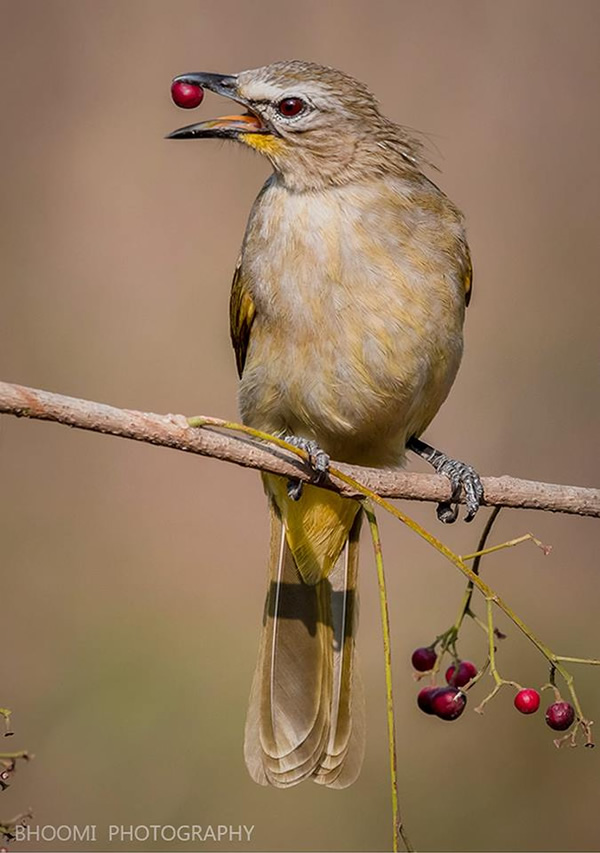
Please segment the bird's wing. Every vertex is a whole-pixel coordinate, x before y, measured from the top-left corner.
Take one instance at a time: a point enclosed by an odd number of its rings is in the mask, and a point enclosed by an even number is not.
[[[234,274],[232,285],[230,301],[230,333],[235,355],[239,377],[243,373],[252,325],[256,312],[255,305],[248,287],[241,271],[241,258],[237,264]]]
[[[466,252],[464,281],[465,299],[465,305],[468,306],[471,299],[473,283],[473,268],[470,253],[467,245],[465,245]]]

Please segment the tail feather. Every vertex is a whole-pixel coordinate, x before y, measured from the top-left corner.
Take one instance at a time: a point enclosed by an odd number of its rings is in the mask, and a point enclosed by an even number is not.
[[[364,756],[365,738],[365,707],[362,680],[356,664],[355,639],[358,620],[358,603],[357,580],[359,536],[362,518],[359,513],[338,563],[329,577],[332,589],[332,615],[334,656],[333,679],[333,695],[331,711],[330,734],[326,752],[315,775],[314,781],[331,787],[344,788],[353,783],[359,774]]]
[[[261,784],[288,787],[311,777],[318,783],[343,788],[353,782],[359,772],[364,750],[364,716],[361,691],[353,700],[354,666],[354,638],[357,610],[356,583],[360,511],[355,519],[351,533],[336,564],[327,578],[311,584],[302,579],[292,555],[280,514],[272,501],[271,505],[272,529],[270,575],[258,661],[252,688],[245,735],[245,760],[252,778]]]

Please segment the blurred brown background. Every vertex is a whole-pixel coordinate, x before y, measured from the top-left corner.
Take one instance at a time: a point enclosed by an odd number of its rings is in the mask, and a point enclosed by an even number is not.
[[[466,212],[475,266],[475,296],[468,314],[466,357],[453,392],[428,434],[431,440],[489,475],[503,473],[555,482],[597,485],[600,417],[598,364],[600,172],[599,59],[600,5],[596,2],[446,0],[438,2],[222,2],[135,0],[16,0],[0,3],[1,193],[0,378],[132,408],[236,417],[236,378],[227,327],[229,285],[250,204],[269,171],[266,161],[230,144],[164,141],[164,134],[192,120],[169,102],[169,79],[190,69],[233,72],[283,58],[304,58],[337,66],[370,84],[390,117],[426,133],[442,173],[433,177]],[[15,733],[5,748],[28,747],[36,756],[0,798],[2,818],[32,805],[36,824],[113,824],[255,824],[250,850],[384,850],[390,843],[384,693],[374,567],[365,541],[360,642],[369,703],[369,742],[364,770],[356,786],[339,793],[308,784],[286,791],[258,788],[247,778],[240,748],[264,594],[268,515],[256,473],[149,446],[6,417],[0,424],[0,523],[2,578],[1,704],[13,708]],[[397,523],[382,518],[393,622],[401,789],[407,826],[420,850],[599,850],[600,751],[556,749],[542,718],[517,715],[508,688],[481,718],[470,710],[453,726],[417,713],[408,655],[453,622],[464,585],[458,572]],[[600,656],[598,526],[593,520],[505,511],[494,535],[495,543],[531,530],[555,547],[549,559],[531,545],[487,559],[484,574],[550,645],[562,654]],[[501,619],[508,636],[499,653],[503,675],[533,686],[547,681],[545,662]],[[460,553],[473,550],[486,513],[470,527],[439,528],[431,505],[407,509]],[[585,711],[600,717],[600,671],[579,667],[576,679]],[[469,625],[462,646],[464,657],[485,660],[484,636]],[[196,116],[217,115],[224,105],[210,93]],[[158,843],[154,849],[191,850],[195,845]],[[120,844],[110,850],[144,850],[148,844]],[[19,849],[56,849],[40,842]]]

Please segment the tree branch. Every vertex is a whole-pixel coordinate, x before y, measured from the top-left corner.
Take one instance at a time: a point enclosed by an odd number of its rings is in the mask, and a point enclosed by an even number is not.
[[[224,432],[226,422],[213,418],[206,418],[207,425],[201,428],[190,428],[184,415],[162,415],[118,408],[95,402],[55,394],[10,383],[0,382],[0,413],[51,421],[82,429],[123,437],[210,457],[310,482],[312,474],[308,466],[282,449],[252,440],[247,437]],[[600,517],[600,489],[542,483],[503,476],[482,478],[486,505],[533,509],[595,517]],[[335,463],[337,468],[383,497],[438,502],[451,499],[450,486],[446,478],[440,476],[383,469],[374,469]],[[331,477],[324,485],[342,494],[358,497],[358,492]]]

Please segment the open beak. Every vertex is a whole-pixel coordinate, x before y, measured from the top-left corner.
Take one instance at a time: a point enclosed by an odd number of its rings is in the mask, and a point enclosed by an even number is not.
[[[194,84],[229,98],[245,107],[247,111],[242,114],[224,116],[183,127],[172,132],[165,138],[174,139],[205,138],[235,138],[242,133],[269,133],[269,130],[258,116],[250,110],[249,105],[239,95],[237,91],[237,77],[232,75],[224,75],[202,72],[190,72],[174,78],[173,83],[180,82]]]

